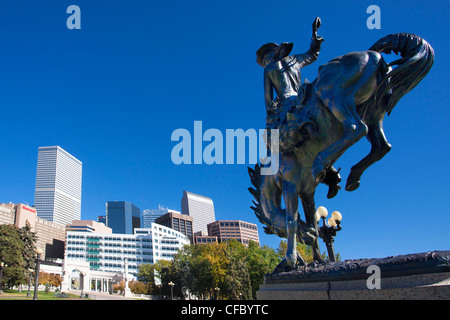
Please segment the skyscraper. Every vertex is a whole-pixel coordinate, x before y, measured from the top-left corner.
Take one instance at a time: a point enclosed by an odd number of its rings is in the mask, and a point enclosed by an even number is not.
[[[82,177],[82,162],[77,159],[59,146],[50,146],[48,147],[39,147],[34,202],[38,217],[56,223],[63,225],[69,224],[74,220],[80,220],[81,216],[81,199]]]
[[[166,214],[170,211],[171,212],[177,212],[174,210],[170,210],[172,209],[165,208],[160,205],[158,209],[146,209],[142,211],[141,220],[141,228],[149,228],[151,227],[151,223],[155,223],[156,219]]]
[[[157,218],[155,222],[180,232],[188,237],[193,242],[193,217],[174,211],[170,211],[159,218]]]
[[[181,202],[182,213],[193,217],[193,232],[195,233],[199,231],[207,231],[207,225],[215,221],[215,217],[214,206],[212,199],[204,196],[185,191],[183,191],[183,196]]]
[[[113,233],[129,234],[133,234],[135,228],[140,228],[141,224],[140,219],[140,209],[133,204],[127,201],[108,201],[106,204],[106,220],[109,228],[111,228]]]

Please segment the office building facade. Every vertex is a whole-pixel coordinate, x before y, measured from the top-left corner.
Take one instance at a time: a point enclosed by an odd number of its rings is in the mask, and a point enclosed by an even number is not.
[[[208,235],[214,237],[214,236],[218,238],[219,242],[226,241],[231,239],[235,239],[248,247],[249,242],[253,241],[259,244],[259,237],[257,225],[252,223],[247,222],[238,220],[220,220],[212,223],[208,224]]]
[[[34,204],[39,218],[65,226],[65,225],[81,218],[81,202],[82,180],[82,162],[77,159],[59,146],[51,146],[49,147],[39,147],[36,177]]]
[[[209,236],[207,232],[203,231],[198,232],[194,233],[193,242],[195,244],[210,244],[218,242],[218,237],[216,236]]]
[[[70,224],[66,225],[66,231],[71,231],[88,232],[95,233],[110,234],[112,233],[112,229],[108,227],[106,227],[104,223],[97,222],[92,220],[75,220]]]
[[[133,234],[134,230],[141,227],[140,216],[140,209],[133,204],[127,201],[108,201],[106,204],[106,216],[107,226],[112,229],[113,233],[129,234]]]
[[[175,230],[183,234],[188,237],[193,242],[193,217],[175,212],[169,212],[162,216],[156,219],[156,223],[170,228]]]
[[[97,218],[97,222],[102,223],[106,226],[107,226],[107,224],[106,215],[102,216],[98,216]]]
[[[41,248],[43,252],[41,259],[44,260],[49,260],[64,259],[65,227],[57,223],[54,223],[44,219],[38,218],[35,208],[29,206],[24,204],[0,203],[0,224],[13,224],[20,229],[29,223],[32,232],[35,232],[37,237],[36,246],[37,248]]]
[[[215,221],[215,216],[214,205],[212,199],[204,196],[185,191],[183,191],[183,196],[181,201],[182,213],[193,217],[194,221],[193,233],[201,231],[208,231],[207,225]]]
[[[71,231],[67,232],[66,251],[65,260],[67,264],[77,264],[77,262],[89,262],[89,266],[90,270],[94,270],[107,272],[122,273],[125,271],[125,258],[128,265],[128,273],[136,277],[138,273],[138,266],[145,263],[154,263],[160,260],[171,260],[180,248],[191,242],[185,235],[170,228],[155,223],[148,229],[135,228],[134,234],[99,234],[88,232],[83,232]]]
[[[169,212],[173,212],[180,213],[180,212],[159,206],[159,208],[157,209],[146,209],[142,211],[141,220],[141,228],[149,228],[153,222],[154,224],[156,220],[156,219],[168,213]]]

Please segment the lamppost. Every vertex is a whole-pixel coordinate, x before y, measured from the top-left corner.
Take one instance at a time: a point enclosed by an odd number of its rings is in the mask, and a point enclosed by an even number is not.
[[[32,271],[34,271],[30,268],[28,269],[29,273],[29,277],[28,288],[27,295],[25,296],[29,297],[31,296],[30,289],[31,285]]]
[[[214,289],[216,292],[216,300],[219,300],[219,296],[220,288],[219,287],[215,287]]]
[[[0,294],[2,294],[3,293],[1,284],[3,269],[4,267],[8,267],[6,266],[8,265],[3,262],[0,262]]]
[[[35,278],[35,282],[34,295],[33,300],[38,300],[37,293],[38,292],[39,276],[40,258],[43,251],[41,248],[36,248],[35,253],[36,251],[37,256],[36,259]]]
[[[322,238],[326,245],[330,262],[336,262],[336,258],[335,256],[333,242],[336,235],[338,231],[342,229],[340,222],[342,218],[342,214],[337,211],[333,211],[332,215],[328,220],[328,226],[325,220],[328,214],[327,208],[321,206],[317,208],[316,215],[317,223],[321,218],[323,221],[323,226],[319,228],[319,237]]]
[[[171,300],[173,300],[173,288],[175,284],[171,281],[167,284],[171,287]]]

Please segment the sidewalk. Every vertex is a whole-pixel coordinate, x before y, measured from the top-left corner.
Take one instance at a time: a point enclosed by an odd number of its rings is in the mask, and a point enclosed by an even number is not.
[[[140,298],[126,297],[116,294],[111,294],[104,292],[84,291],[86,292],[83,293],[88,295],[90,299],[97,300],[135,300]],[[80,290],[69,290],[68,292],[72,294],[78,295],[82,294]]]

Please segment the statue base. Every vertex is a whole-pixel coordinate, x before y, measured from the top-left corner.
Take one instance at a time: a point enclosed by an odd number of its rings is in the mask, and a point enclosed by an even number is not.
[[[313,264],[288,272],[275,273],[266,275],[264,281],[256,295],[259,300],[368,300],[450,300],[450,251],[435,251],[431,252],[404,255],[379,259],[368,259],[348,260],[325,264]]]

